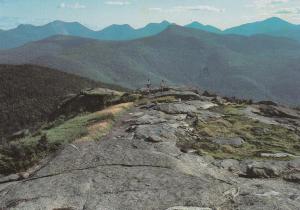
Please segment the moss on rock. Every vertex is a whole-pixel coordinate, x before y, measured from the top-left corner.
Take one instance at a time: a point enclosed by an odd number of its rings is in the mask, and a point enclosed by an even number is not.
[[[208,154],[218,158],[233,158],[237,159],[250,158],[266,158],[259,155],[262,153],[288,153],[294,155],[300,155],[300,151],[298,147],[300,141],[300,137],[293,131],[280,125],[273,125],[267,124],[251,119],[244,115],[241,111],[244,107],[244,105],[228,105],[214,108],[212,109],[224,115],[224,117],[216,119],[211,119],[206,122],[198,122],[198,125],[196,129],[197,134],[202,138],[193,144],[193,148],[199,151],[200,154]],[[220,145],[213,142],[214,139],[227,138],[233,138],[236,137],[240,137],[246,142],[239,147],[235,147],[228,145]]]

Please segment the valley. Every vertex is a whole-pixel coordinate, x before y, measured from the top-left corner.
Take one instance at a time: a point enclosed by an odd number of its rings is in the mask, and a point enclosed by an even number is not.
[[[56,36],[27,44],[21,47],[0,52],[0,63],[9,64],[23,64],[29,63],[52,68],[105,83],[114,84],[133,89],[144,86],[149,77],[153,83],[158,84],[163,79],[170,84],[193,86],[212,91],[225,96],[233,96],[256,100],[270,100],[294,106],[300,104],[299,90],[300,70],[298,64],[300,57],[300,44],[296,41],[284,38],[273,37],[265,35],[257,35],[248,37],[233,35],[220,35],[199,30],[186,28],[178,26],[170,26],[164,31],[157,35],[146,38],[123,42],[105,41],[68,36]]]

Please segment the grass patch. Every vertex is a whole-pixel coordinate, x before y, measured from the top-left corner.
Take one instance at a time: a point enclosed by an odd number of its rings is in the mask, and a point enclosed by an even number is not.
[[[145,105],[153,103],[157,104],[160,103],[171,103],[177,101],[177,99],[173,96],[162,96],[164,97],[151,98],[153,99],[148,98],[144,98],[138,101],[137,104],[137,105],[141,106],[139,105]]]
[[[0,147],[0,174],[9,174],[24,171],[35,164],[41,159],[45,157],[48,154],[57,150],[61,146],[76,141],[100,140],[103,136],[107,134],[112,127],[115,119],[120,116],[123,112],[131,107],[133,103],[126,103],[122,104],[119,104],[97,112],[88,114],[84,114],[65,121],[60,121],[55,125],[47,129],[47,126],[36,134],[25,138],[14,141]]]
[[[220,113],[226,116],[226,115],[233,116],[243,116],[242,110],[246,108],[246,105],[244,104],[231,104],[229,105],[215,106],[210,109],[212,111]]]
[[[228,105],[230,106],[217,107],[218,111],[224,115],[224,117],[219,119],[213,119],[205,123],[199,122],[196,131],[202,138],[201,140],[192,143],[192,147],[197,150],[201,154],[208,154],[216,158],[232,158],[236,159],[251,158],[260,158],[260,153],[276,153],[280,152],[289,153],[295,155],[300,155],[299,145],[300,137],[293,131],[279,125],[270,125],[248,118],[242,114],[240,110],[244,106],[236,106]],[[213,139],[227,138],[233,138],[236,137],[242,137],[246,142],[240,147],[235,147],[228,145],[219,145],[212,142]]]

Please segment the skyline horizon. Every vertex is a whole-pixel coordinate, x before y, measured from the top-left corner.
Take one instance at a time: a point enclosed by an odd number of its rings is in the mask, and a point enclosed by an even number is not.
[[[139,28],[148,23],[157,23],[166,20],[179,25],[183,25],[195,21],[214,26],[222,30],[240,25],[243,23],[252,22],[276,16],[295,24],[300,24],[300,0],[201,0],[165,0],[161,1],[157,0],[62,0],[29,0],[25,1],[19,0],[0,0],[0,28],[6,30],[14,28],[21,24],[43,25],[54,20],[61,20],[67,22],[78,22],[94,30],[102,29],[112,24],[128,24],[135,28]]]
[[[8,31],[16,29],[21,26],[24,25],[28,25],[36,27],[42,27],[55,22],[60,22],[68,24],[69,23],[78,23],[83,26],[93,31],[100,31],[114,25],[120,26],[124,26],[127,25],[136,30],[144,28],[148,25],[151,24],[161,24],[164,22],[168,22],[169,24],[173,24],[184,27],[188,25],[193,23],[197,23],[201,24],[205,26],[211,26],[216,28],[222,31],[225,31],[232,28],[242,26],[242,25],[254,23],[261,22],[274,18],[280,19],[287,22],[291,24],[300,26],[300,24],[296,23],[294,23],[283,18],[275,16],[271,16],[271,17],[260,19],[255,20],[251,22],[246,22],[242,23],[239,25],[234,25],[230,27],[226,28],[220,28],[214,25],[201,22],[202,21],[196,21],[188,22],[183,24],[179,24],[175,22],[172,22],[168,20],[163,20],[159,22],[149,22],[144,25],[137,27],[135,27],[129,23],[117,24],[119,23],[113,23],[102,28],[94,29],[96,28],[90,27],[90,26],[79,21],[67,21],[58,19],[54,20],[41,24],[22,23],[13,28],[8,29],[4,29],[0,27],[0,30],[4,31]]]

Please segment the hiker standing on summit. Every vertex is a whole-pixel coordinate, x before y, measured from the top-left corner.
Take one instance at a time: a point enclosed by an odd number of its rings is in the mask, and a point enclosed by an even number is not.
[[[164,91],[166,87],[166,83],[165,80],[162,80],[160,85],[161,91],[162,93]]]
[[[146,85],[148,93],[150,93],[151,87],[151,82],[149,78],[147,81],[147,84]]]

